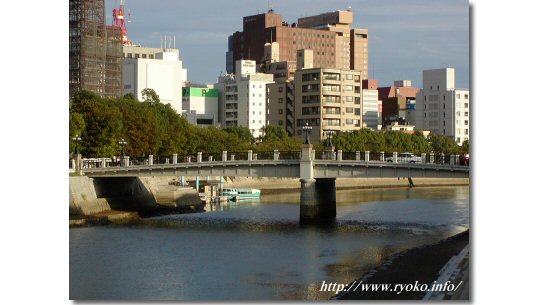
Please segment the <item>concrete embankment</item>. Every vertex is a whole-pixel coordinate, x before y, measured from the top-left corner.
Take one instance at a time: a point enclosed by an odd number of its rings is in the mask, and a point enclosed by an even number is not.
[[[172,213],[182,213],[200,211],[203,207],[197,192],[193,188],[171,185],[172,177],[161,176],[157,177],[135,177],[91,178],[83,176],[70,177],[69,194],[69,204],[70,226],[77,226],[90,224],[128,222],[144,217]]]
[[[245,178],[235,177],[227,177],[225,180],[225,187],[248,188],[254,188],[261,189],[263,194],[279,193],[286,192],[295,192],[299,190],[300,186],[300,182],[298,178],[255,178],[249,177]],[[340,178],[336,179],[336,190],[356,189],[377,188],[409,187],[409,182],[407,178]],[[469,185],[469,178],[412,178],[414,187],[437,186],[462,186]]]

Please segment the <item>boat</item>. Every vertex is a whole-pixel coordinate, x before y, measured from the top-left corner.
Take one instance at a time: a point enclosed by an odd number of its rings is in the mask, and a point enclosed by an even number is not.
[[[250,199],[259,198],[262,192],[258,189],[244,188],[225,188],[221,191],[223,196],[227,196],[232,200]]]

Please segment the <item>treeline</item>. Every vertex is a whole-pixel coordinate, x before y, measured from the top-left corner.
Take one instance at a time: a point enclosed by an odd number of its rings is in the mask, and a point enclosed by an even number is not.
[[[69,133],[70,153],[75,150],[75,142],[71,139],[78,134],[81,139],[79,146],[81,154],[85,157],[104,157],[119,156],[121,151],[120,139],[127,141],[125,148],[127,156],[138,157],[150,155],[159,156],[171,156],[174,152],[182,156],[195,154],[199,151],[210,153],[216,153],[225,150],[231,152],[251,150],[256,151],[272,151],[276,148],[280,151],[300,150],[302,139],[289,137],[283,127],[270,125],[263,128],[263,137],[255,139],[246,127],[236,127],[227,129],[198,127],[190,124],[169,105],[161,103],[157,94],[151,89],[144,89],[143,94],[143,101],[138,101],[132,94],[113,99],[106,99],[87,91],[78,92],[70,101]],[[373,131],[366,128],[352,132],[340,133],[333,135],[333,143],[336,148],[344,151],[401,152],[409,151],[415,153],[430,152],[450,154],[466,153],[470,150],[467,142],[460,148],[450,137],[430,135],[427,139],[419,131],[412,134],[394,131]],[[323,141],[314,148],[321,151],[327,143]]]
[[[134,157],[146,156],[152,154],[156,156],[170,156],[174,153],[181,155],[197,154],[195,152],[245,151],[251,149],[255,151],[290,150],[300,150],[301,140],[288,137],[285,131],[282,127],[271,126],[264,129],[264,136],[258,139],[254,138],[246,127],[236,127],[228,129],[206,128],[191,125],[168,104],[161,103],[157,94],[152,89],[144,89],[143,94],[143,101],[139,101],[132,95],[126,95],[122,97],[113,99],[106,99],[87,91],[78,92],[70,101],[69,132],[70,154],[75,150],[75,142],[71,139],[79,134],[81,140],[79,144],[80,153],[85,157],[104,157],[119,156],[121,152],[120,140],[124,139],[127,143],[125,147],[126,155]]]
[[[352,132],[338,133],[334,135],[332,141],[334,146],[338,149],[350,152],[354,151],[393,152],[411,152],[417,154],[425,152],[429,152],[449,154],[460,154],[469,152],[469,147],[468,142],[464,142],[460,148],[450,137],[439,135],[430,135],[426,138],[419,130],[411,134],[405,133],[398,131],[373,131],[369,129],[361,129]]]

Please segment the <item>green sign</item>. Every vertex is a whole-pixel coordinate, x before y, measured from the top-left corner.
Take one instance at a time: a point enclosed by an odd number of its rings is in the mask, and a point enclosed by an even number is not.
[[[201,88],[187,87],[183,87],[182,94],[183,96],[198,97],[218,97],[218,89]]]

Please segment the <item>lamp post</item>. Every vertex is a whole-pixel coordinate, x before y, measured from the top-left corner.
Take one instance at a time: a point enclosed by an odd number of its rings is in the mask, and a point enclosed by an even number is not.
[[[328,139],[326,146],[327,147],[332,147],[334,146],[332,142],[332,138],[335,132],[334,130],[326,130],[325,132],[327,136],[327,141]]]
[[[76,145],[75,149],[75,153],[76,155],[80,154],[79,149],[79,142],[81,139],[77,133],[72,139],[74,142],[75,140]]]
[[[305,139],[304,145],[305,144],[310,144],[309,137],[309,133],[312,129],[312,126],[309,126],[308,121],[302,128],[302,129],[305,133],[306,134]]]
[[[128,143],[122,138],[119,142],[120,145],[122,145],[122,157],[124,160],[125,156],[125,145]]]

